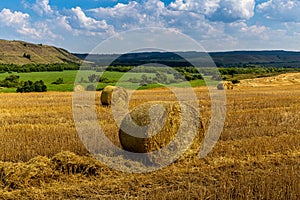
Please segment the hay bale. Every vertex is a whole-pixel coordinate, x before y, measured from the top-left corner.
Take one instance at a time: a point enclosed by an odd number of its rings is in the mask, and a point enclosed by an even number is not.
[[[105,106],[114,105],[119,105],[121,106],[127,104],[128,100],[128,94],[124,88],[113,86],[106,86],[103,90],[100,97],[102,105],[107,105]]]
[[[224,87],[223,82],[222,82],[218,84],[217,87],[218,90],[224,90]]]
[[[149,102],[144,104],[133,109],[130,113],[126,115],[122,122],[119,132],[119,136],[120,142],[124,150],[137,153],[146,153],[155,151],[164,147],[170,143],[174,138],[181,124],[183,124],[186,131],[187,138],[191,129],[188,127],[194,126],[198,126],[200,132],[204,133],[202,124],[195,108],[185,103],[180,104],[177,102]],[[162,106],[165,110],[161,109],[157,109],[156,106]],[[181,111],[185,113],[184,120],[181,115]],[[183,142],[182,140],[177,142]]]
[[[74,92],[80,92],[85,91],[85,90],[84,86],[80,85],[76,85],[74,88]]]
[[[226,81],[224,84],[224,85],[226,88],[227,89],[232,90],[234,86],[234,84],[230,81]]]
[[[230,81],[223,81],[225,82],[221,82],[217,85],[217,89],[219,90],[223,90],[225,89],[232,90],[234,86],[234,84]]]

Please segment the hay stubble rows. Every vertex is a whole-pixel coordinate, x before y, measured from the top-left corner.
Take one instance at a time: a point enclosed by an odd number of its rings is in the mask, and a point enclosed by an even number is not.
[[[218,142],[211,153],[205,159],[199,159],[197,155],[198,141],[174,164],[155,172],[144,174],[131,174],[119,172],[108,168],[95,160],[95,173],[87,175],[81,167],[77,172],[78,166],[86,166],[85,161],[90,164],[91,158],[77,135],[72,116],[72,93],[15,94],[0,94],[0,154],[1,158],[0,169],[1,184],[0,193],[1,198],[27,198],[50,199],[65,198],[69,199],[88,198],[101,199],[106,198],[121,199],[125,198],[152,199],[173,199],[194,198],[227,199],[232,198],[241,199],[245,198],[266,199],[299,199],[300,183],[300,131],[300,86],[296,85],[237,89],[227,91],[227,116],[224,129]],[[162,100],[167,101],[174,101],[175,97],[168,91],[161,89],[137,91],[133,94],[130,104],[132,108],[146,101]],[[99,122],[112,142],[120,147],[118,128],[113,119],[109,107],[102,107],[99,100],[96,104],[97,113],[106,120]],[[210,106],[208,92],[202,88],[195,88],[196,93],[199,98],[204,129],[208,128],[210,116]],[[22,181],[12,175],[21,173],[25,168],[28,173]],[[60,156],[65,158],[57,168],[54,161]],[[62,170],[62,166],[74,166],[69,170]],[[65,152],[58,154],[63,151],[75,152],[78,156]],[[37,169],[42,170],[44,174],[34,173]],[[15,183],[16,187],[12,187],[7,183]],[[39,163],[31,168],[32,163]],[[96,98],[100,98],[99,92]],[[53,175],[48,176],[48,172]]]

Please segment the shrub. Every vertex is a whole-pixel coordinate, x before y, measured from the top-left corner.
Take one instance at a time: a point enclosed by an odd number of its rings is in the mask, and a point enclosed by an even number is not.
[[[51,83],[52,84],[57,84],[55,85],[63,84],[63,78],[58,78],[57,80]]]
[[[92,74],[88,77],[88,78],[91,83],[96,82],[98,82],[100,78],[100,75]]]
[[[231,82],[234,84],[240,83],[240,81],[236,79],[233,79]]]
[[[23,57],[29,59],[30,60],[31,59],[31,55],[26,53],[25,54],[24,52]]]
[[[89,91],[95,91],[96,90],[96,86],[95,86],[92,84],[91,84],[87,86],[86,90]]]
[[[17,87],[20,83],[19,79],[20,77],[16,75],[9,75],[11,76],[7,76],[4,80],[0,81],[0,87],[5,87],[10,88]]]
[[[19,92],[23,93],[24,92],[45,92],[47,91],[47,87],[42,80],[34,82],[33,82],[29,80],[27,81],[25,81],[22,86],[18,87],[16,91]]]

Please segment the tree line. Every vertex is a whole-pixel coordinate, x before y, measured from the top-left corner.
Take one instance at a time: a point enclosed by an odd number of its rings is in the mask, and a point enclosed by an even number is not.
[[[73,70],[77,70],[81,67],[80,66],[79,64],[71,63],[55,63],[53,64],[26,64],[22,65],[12,64],[0,64],[0,73],[11,72],[25,73],[28,72],[37,72],[54,71]]]
[[[17,88],[16,92],[26,93],[27,92],[45,92],[47,91],[47,87],[43,81],[42,80],[36,81],[34,82],[30,80],[26,81],[21,81],[19,80],[20,76],[16,75],[11,75],[9,76],[8,76],[3,80],[0,81],[0,87],[15,88]]]

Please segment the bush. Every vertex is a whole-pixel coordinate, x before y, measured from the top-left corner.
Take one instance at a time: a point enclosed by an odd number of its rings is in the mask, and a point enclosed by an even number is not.
[[[11,76],[7,76],[4,80],[0,81],[0,87],[5,87],[10,88],[17,87],[20,83],[19,79],[20,77],[16,75],[9,75]]]
[[[222,76],[218,74],[214,74],[211,79],[214,80],[221,81],[222,80]]]
[[[128,82],[135,83],[139,83],[141,81],[135,77],[132,78],[130,78],[129,77]]]
[[[33,82],[29,80],[27,81],[25,81],[21,87],[18,87],[16,91],[19,92],[23,93],[24,92],[45,92],[47,91],[47,87],[42,80],[34,82]]]
[[[31,55],[26,53],[25,54],[24,52],[23,57],[29,59],[30,60],[31,59]]]
[[[57,80],[51,83],[52,84],[57,84],[55,85],[63,84],[63,78],[58,78]]]
[[[100,75],[92,74],[89,76],[88,77],[88,78],[91,83],[96,82],[98,82],[100,79]]]
[[[96,89],[96,87],[92,84],[91,84],[87,86],[86,90],[89,91],[95,91]]]

